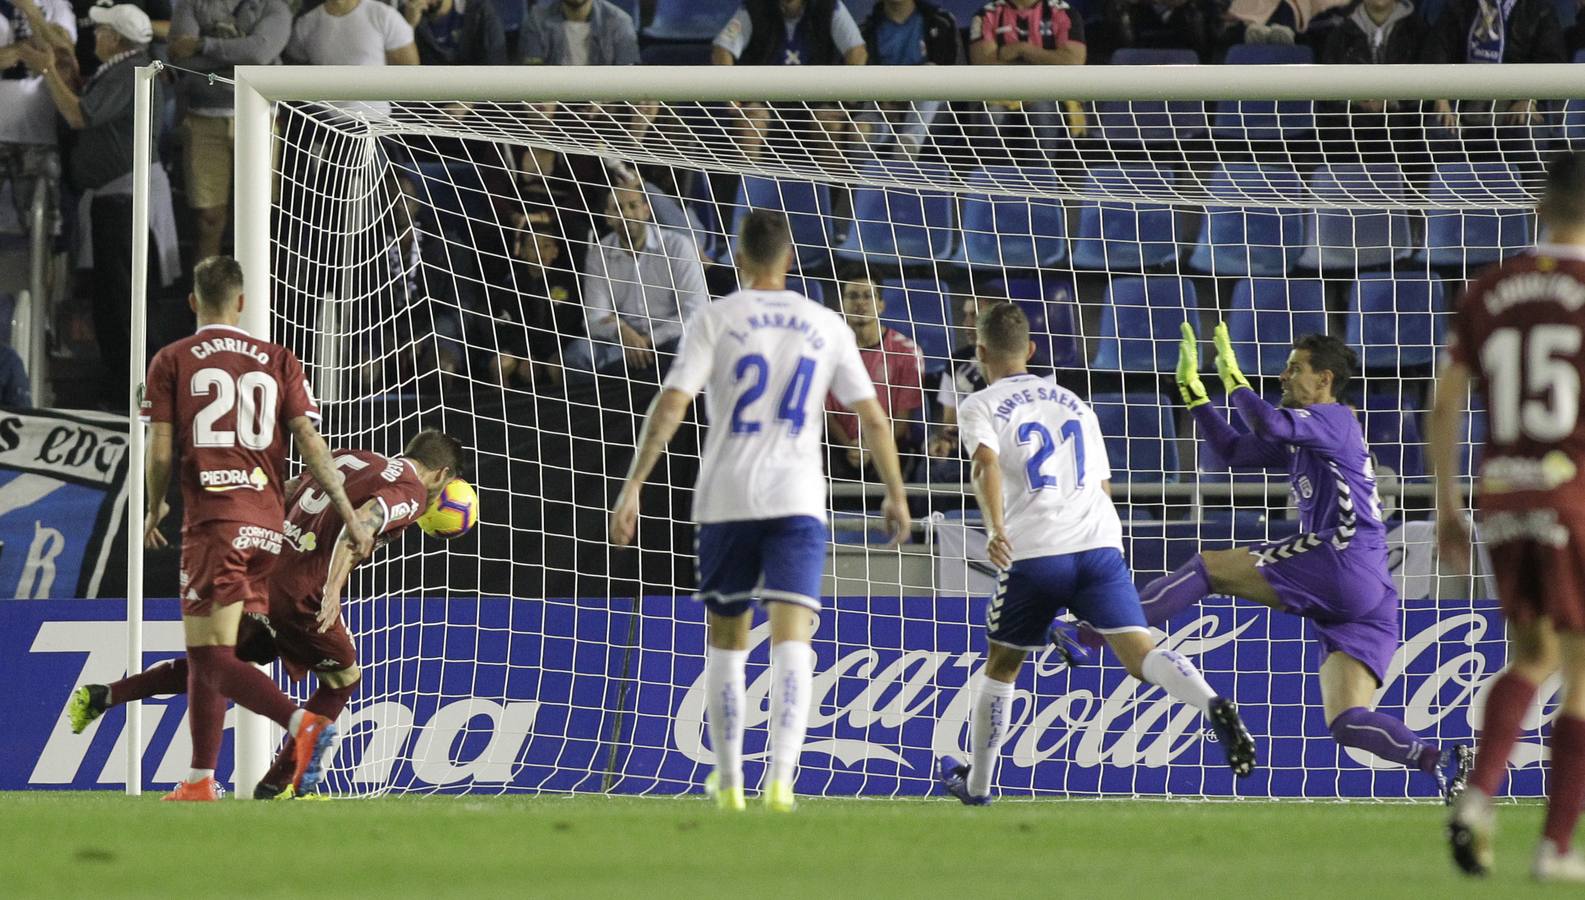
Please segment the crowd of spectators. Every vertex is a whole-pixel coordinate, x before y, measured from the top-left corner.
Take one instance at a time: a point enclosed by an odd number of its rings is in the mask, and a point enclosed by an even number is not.
[[[0,0],[0,186],[60,168],[61,243],[81,272],[78,293],[91,301],[93,328],[110,385],[125,372],[129,297],[133,69],[157,57],[189,72],[227,77],[236,65],[627,65],[641,62],[640,20],[654,5],[591,0],[145,0],[96,7],[85,0]],[[480,163],[503,234],[467,237],[479,248],[474,297],[457,301],[458,316],[423,324],[391,316],[397,328],[432,328],[445,339],[428,357],[401,363],[519,386],[559,386],[569,371],[665,371],[690,310],[733,286],[728,254],[698,241],[699,197],[714,198],[717,234],[729,234],[736,186],[614,161],[482,142],[441,155]],[[1124,49],[1177,49],[1213,64],[1241,43],[1302,43],[1325,63],[1561,62],[1582,43],[1579,25],[1565,30],[1551,0],[1446,0],[1433,18],[1402,0],[992,0],[965,21],[929,0],[873,0],[856,14],[841,0],[743,0],[699,59],[717,65],[1082,65],[1103,63]],[[175,72],[158,82],[175,131],[154,142],[165,153],[153,176],[154,289],[178,280],[178,243],[186,264],[227,249],[231,211],[233,114],[230,85]],[[798,129],[801,147],[860,145],[912,158],[927,152],[946,104],[815,104],[796,108],[748,102],[718,110],[721,135],[749,160],[773,145],[779,129]],[[929,390],[942,410],[973,383],[972,358],[956,358],[940,388],[924,385],[918,347],[882,324],[883,294],[869,272],[827,269],[898,426],[899,444],[950,463],[951,421],[925,428],[920,411]],[[952,118],[982,146],[1050,156],[1086,133],[1088,110],[1075,102],[985,103],[976,115]],[[413,297],[425,294],[425,259],[447,262],[444,232],[410,174],[391,178],[391,232],[404,236],[389,249],[390,290]],[[1531,101],[1437,106],[1439,121],[1450,127],[1488,127],[1537,115]],[[641,137],[655,129],[655,106],[631,102],[616,110]],[[1389,128],[1395,105],[1365,100],[1346,110],[1353,117],[1378,115]],[[836,408],[829,410],[833,443],[847,448],[856,434]],[[856,472],[866,464],[856,446],[841,462]],[[961,318],[971,322],[978,302],[971,291]],[[493,347],[483,360],[470,358],[467,347]]]

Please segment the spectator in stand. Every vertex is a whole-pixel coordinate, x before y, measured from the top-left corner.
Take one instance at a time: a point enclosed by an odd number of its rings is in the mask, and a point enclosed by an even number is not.
[[[718,65],[864,65],[869,57],[864,38],[850,12],[840,0],[745,0],[713,40],[711,63]],[[807,106],[789,106],[785,110],[791,126],[801,128],[808,124],[804,111],[808,108],[826,141],[820,148],[809,145],[809,149],[841,156],[858,136],[858,127],[842,104],[822,104]],[[758,102],[734,105],[733,131],[736,144],[749,159],[758,159],[770,130],[772,109]]]
[[[46,46],[60,46],[70,53],[76,39],[76,20],[68,0],[0,0],[0,196],[9,182],[18,220],[25,221],[25,211],[32,198],[33,184],[42,178],[53,188],[58,176],[56,109],[43,79],[33,74],[21,60],[18,46],[35,40]],[[0,209],[0,221],[6,220],[6,212]]]
[[[949,367],[942,375],[937,394],[938,404],[941,408],[941,420],[930,436],[926,449],[931,460],[929,475],[931,482],[956,483],[965,481],[965,462],[958,437],[957,408],[963,398],[986,387],[987,383],[977,357],[975,334],[978,316],[1001,300],[975,293],[966,298],[960,310],[959,330],[967,333],[969,339],[952,352]]]
[[[285,55],[290,61],[313,65],[420,65],[420,60],[413,28],[395,8],[377,0],[326,0],[323,4],[304,14],[296,21]],[[361,103],[335,104],[344,109],[363,109],[377,115],[388,115],[391,105],[386,101],[366,101]]]
[[[467,265],[463,257],[451,253],[444,240],[434,239],[439,232],[413,181],[405,175],[387,174],[384,188],[392,201],[378,233],[395,237],[372,267],[365,283],[381,286],[378,300],[357,311],[379,325],[366,332],[378,340],[368,347],[368,376],[373,382],[383,378],[381,390],[388,390],[439,374],[457,374],[465,371],[463,318],[481,318],[473,289],[479,280],[476,271],[458,268]],[[432,291],[429,273],[445,273]]]
[[[1445,62],[1445,55],[1429,24],[1417,14],[1409,0],[1358,0],[1341,23],[1329,31],[1318,60],[1326,64],[1404,64]],[[1317,125],[1325,135],[1354,135],[1353,148],[1367,161],[1394,162],[1408,172],[1429,167],[1430,157],[1424,151],[1425,141],[1422,107],[1432,105],[1436,121],[1447,121],[1452,109],[1446,99],[1427,104],[1420,102],[1367,100],[1319,105],[1323,111]]]
[[[1435,31],[1451,62],[1488,64],[1499,63],[1566,63],[1563,33],[1551,0],[1450,0],[1438,19]],[[1527,126],[1540,120],[1535,100],[1522,99],[1502,102],[1496,107],[1489,101],[1461,101],[1456,108],[1459,128],[1489,129],[1495,126]]]
[[[1073,12],[1066,0],[993,0],[971,19],[969,31],[969,60],[975,65],[1083,65],[1088,59],[1083,18]],[[1041,153],[1049,158],[1062,149],[1066,130],[1062,123],[1062,113],[1056,101],[1017,103],[987,103],[987,118],[992,129],[1005,141],[1009,130],[1026,123]],[[1082,116],[1075,104],[1069,103],[1075,137],[1083,131]]]
[[[1581,50],[1585,50],[1585,0],[1578,0],[1575,22],[1565,31],[1564,39],[1566,56],[1570,61],[1574,60]]]
[[[522,27],[520,41],[522,62],[529,64],[568,65],[634,65],[640,62],[638,40],[635,24],[627,12],[608,0],[549,0],[530,9]]]
[[[944,66],[964,63],[964,50],[958,25],[951,13],[922,0],[880,0],[861,27],[870,64],[894,66],[932,65]],[[909,156],[917,155],[942,104],[938,101],[924,101],[916,104],[888,102],[879,104],[884,134],[876,143],[894,139],[900,151]]]
[[[567,365],[574,368],[617,369],[632,374],[641,371],[654,371],[664,378],[683,333],[684,325],[695,309],[708,302],[705,278],[697,246],[687,233],[656,225],[644,190],[623,185],[612,190],[607,210],[612,232],[588,250],[583,270],[582,291],[589,340],[576,342],[567,352]]]
[[[0,344],[0,408],[26,409],[32,406],[31,385],[23,361],[15,350],[8,345]]]
[[[491,0],[407,0],[404,7],[404,20],[413,28],[421,65],[501,65],[507,62],[505,32]]]
[[[235,65],[276,65],[291,35],[292,14],[284,0],[176,0],[169,37],[169,54],[177,65],[229,79]],[[232,85],[185,77],[179,81],[186,93],[184,128],[184,154],[187,201],[196,218],[196,254],[200,260],[219,255],[228,219],[233,160],[234,109]]]
[[[1227,13],[1231,28],[1225,33],[1230,42],[1285,44],[1305,43],[1313,47],[1325,41],[1328,31],[1340,21],[1350,0],[1231,0]]]
[[[919,450],[916,428],[924,400],[922,386],[924,363],[920,350],[911,339],[883,325],[879,319],[885,307],[877,285],[866,275],[842,283],[841,308],[848,325],[854,333],[863,361],[877,389],[877,398],[892,424],[899,452]],[[860,446],[858,416],[829,396],[826,403],[828,439],[839,452],[831,461],[832,477],[856,478],[870,465],[869,451]]]
[[[1221,16],[1220,7],[1205,0],[1112,0],[1106,6],[1102,25],[1110,50],[1129,48],[1162,49],[1189,49],[1195,51],[1201,63],[1210,63],[1215,57],[1217,25]]]
[[[562,381],[562,348],[569,340],[584,335],[584,320],[578,275],[572,267],[569,255],[552,218],[536,221],[525,218],[513,230],[511,279],[495,291],[495,356],[493,373],[501,385],[531,387],[542,380],[554,385]]]
[[[95,24],[95,53],[101,64],[79,91],[65,79],[56,51],[33,42],[17,46],[19,57],[35,75],[42,76],[61,119],[75,134],[66,171],[69,184],[82,194],[79,203],[78,268],[93,270],[93,315],[107,389],[118,397],[124,395],[128,360],[130,310],[132,303],[132,233],[128,225],[132,214],[134,69],[151,63],[148,47],[153,35],[148,15],[134,5],[90,8],[89,17]],[[149,210],[155,260],[163,286],[180,274],[169,182],[163,167],[157,163],[157,139],[151,148],[156,157],[149,176]]]

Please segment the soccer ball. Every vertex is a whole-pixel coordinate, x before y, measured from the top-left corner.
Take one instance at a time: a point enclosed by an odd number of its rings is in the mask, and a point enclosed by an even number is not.
[[[477,522],[479,501],[474,488],[465,480],[455,477],[443,487],[426,512],[418,518],[417,523],[425,535],[448,540],[467,534]]]

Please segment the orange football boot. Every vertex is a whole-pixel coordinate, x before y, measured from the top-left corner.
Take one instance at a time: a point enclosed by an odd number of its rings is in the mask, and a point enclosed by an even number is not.
[[[199,782],[180,782],[176,788],[162,797],[162,801],[193,802],[210,802],[219,801],[225,792],[212,777],[207,777]]]
[[[294,739],[295,766],[292,783],[298,795],[310,793],[318,786],[324,775],[324,763],[334,743],[337,729],[333,721],[323,716],[306,711]]]

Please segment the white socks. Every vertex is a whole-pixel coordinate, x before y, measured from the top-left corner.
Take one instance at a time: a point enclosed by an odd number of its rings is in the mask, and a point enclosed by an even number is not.
[[[1158,648],[1148,653],[1141,666],[1144,680],[1161,687],[1172,697],[1194,707],[1203,713],[1208,711],[1211,701],[1217,696],[1199,672],[1188,659],[1175,651]]]
[[[214,773],[214,769],[202,769],[192,768],[186,778],[186,783],[198,783],[203,781],[208,778],[212,778]]]
[[[814,654],[810,643],[798,641],[783,641],[771,647],[771,679],[770,761],[766,784],[782,781],[791,783],[794,779],[808,724]]]
[[[706,662],[707,724],[712,746],[716,756],[716,774],[720,788],[733,788],[742,786],[743,709],[745,704],[745,674],[746,650],[725,650],[709,646]]]
[[[292,714],[289,720],[287,730],[289,735],[295,738],[299,731],[306,713],[306,709],[298,708]]]
[[[981,673],[974,697],[970,723],[971,766],[968,778],[968,789],[971,796],[982,797],[989,794],[1002,743],[1007,732],[1012,700],[1015,692],[1015,684],[993,680]]]

